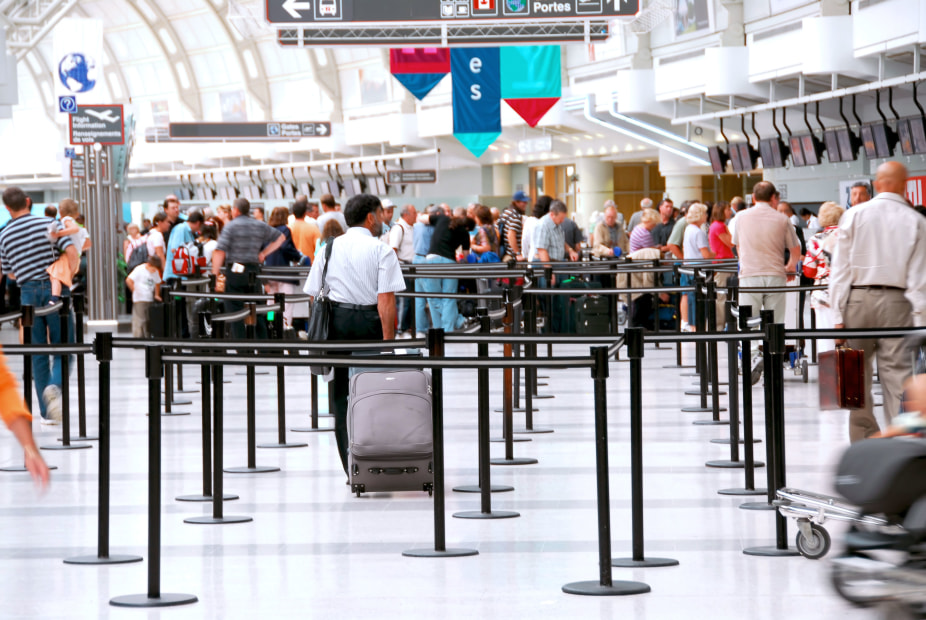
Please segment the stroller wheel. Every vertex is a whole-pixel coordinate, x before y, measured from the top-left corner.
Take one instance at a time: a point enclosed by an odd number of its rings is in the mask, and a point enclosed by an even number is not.
[[[808,363],[806,359],[801,361],[801,371],[802,379],[803,383],[808,383],[809,378],[809,374]]]
[[[830,537],[826,529],[816,524],[811,524],[811,537],[806,537],[804,533],[799,531],[796,536],[796,545],[799,553],[807,559],[817,560],[825,556],[829,550],[831,542]]]
[[[883,590],[883,582],[873,577],[864,571],[858,570],[842,565],[838,561],[831,564],[830,580],[834,588],[843,599],[860,608],[868,608],[887,600]],[[868,554],[860,553],[853,553],[843,557],[869,558]]]

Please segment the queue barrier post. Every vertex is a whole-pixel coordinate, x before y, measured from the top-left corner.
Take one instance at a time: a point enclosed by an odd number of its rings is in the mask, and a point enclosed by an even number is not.
[[[664,366],[664,368],[679,369],[695,369],[695,373],[683,373],[682,376],[694,376],[698,374],[697,365],[687,365],[683,364],[682,348],[682,342],[676,342],[676,364]],[[675,311],[679,324],[680,329],[683,318],[681,311],[681,296],[686,293],[676,293],[675,298]],[[673,285],[681,285],[681,280],[680,265],[676,263],[672,265]],[[659,323],[658,304],[658,294],[654,296],[654,317],[655,323]],[[654,273],[654,280],[658,279],[659,275]]]
[[[278,439],[276,443],[266,443],[256,446],[265,449],[279,449],[309,447],[307,443],[295,442],[289,444],[286,440],[285,368],[282,364],[276,367],[277,407],[277,429]],[[280,311],[274,313],[273,323],[275,336],[281,341],[284,339],[284,325],[285,293],[275,293],[274,298],[274,304],[279,305]]]
[[[620,596],[646,593],[651,591],[650,586],[642,582],[622,581],[614,581],[612,575],[610,507],[608,448],[607,392],[607,380],[609,375],[607,347],[597,347],[592,349],[595,365],[592,371],[594,383],[596,455],[599,577],[598,581],[584,581],[569,583],[561,587],[564,593],[593,596]]]
[[[161,415],[160,388],[163,371],[162,360],[162,351],[160,347],[148,346],[146,350],[146,374],[148,381],[148,462],[149,467],[148,488],[148,541],[147,592],[143,594],[120,596],[110,600],[111,605],[120,607],[143,608],[176,606],[198,602],[196,595],[186,594],[161,593],[160,581],[161,559],[160,539],[161,495]]]
[[[96,440],[98,438],[87,435],[86,412],[85,371],[85,358],[83,353],[77,353],[77,384],[78,406],[78,435],[75,439],[86,441]],[[85,296],[79,293],[72,296],[75,315],[75,343],[84,345],[84,330]]]
[[[489,398],[489,370],[481,367],[477,372],[478,412],[478,459],[479,481],[477,486],[454,487],[453,491],[460,492],[481,493],[480,511],[468,511],[455,513],[453,517],[471,519],[494,519],[520,517],[519,512],[493,511],[491,504],[491,493],[496,492],[514,491],[513,487],[491,485]],[[480,325],[480,333],[488,335],[491,331],[491,322],[486,308],[480,308],[476,310]],[[478,357],[485,359],[489,354],[489,344],[480,342],[477,346]]]
[[[444,460],[443,431],[443,382],[442,369],[435,367],[432,371],[432,408],[434,483],[434,548],[404,550],[402,555],[408,557],[458,557],[478,555],[478,551],[474,549],[458,548],[446,548],[446,539]],[[431,329],[428,333],[429,358],[438,359],[443,358],[445,354],[444,330],[440,329]]]
[[[172,296],[172,302],[173,316],[175,321],[174,336],[178,338],[182,338],[184,327],[187,325],[186,300],[178,296]],[[173,395],[194,393],[194,390],[185,390],[183,378],[183,364],[178,362],[175,366],[176,370],[176,380],[174,383]],[[183,285],[183,281],[181,280],[176,282],[174,290],[180,290]],[[175,401],[174,404],[188,404],[184,401]]]
[[[537,410],[532,406],[535,397],[537,381],[535,368],[525,368],[524,372],[525,384],[525,428],[513,430],[515,434],[541,434],[552,433],[554,429],[534,428],[533,421],[533,412]],[[525,304],[523,316],[526,335],[536,335],[536,307],[534,295],[528,295],[524,298]],[[537,344],[525,344],[525,355],[531,357],[537,357]]]
[[[699,390],[685,393],[691,395],[699,395],[700,401],[698,406],[681,408],[681,412],[692,413],[714,413],[714,408],[708,406],[707,400],[709,393],[709,383],[710,377],[706,362],[707,354],[707,344],[698,340],[695,344],[696,358],[696,374],[699,378]],[[701,292],[701,283],[700,273],[696,270],[692,280],[695,289],[694,300],[695,329],[701,330],[706,323],[705,316],[705,306],[703,296]],[[714,424],[713,420],[708,421],[697,421],[693,424]],[[718,404],[718,414],[720,409]]]
[[[719,414],[721,410],[727,410],[720,407],[719,397],[726,393],[720,392],[718,373],[718,346],[716,340],[703,344],[705,368],[709,382],[707,394],[702,393],[702,403],[708,394],[712,398],[709,408],[712,414],[711,419],[695,421],[694,425],[721,425],[730,424],[730,420],[721,420]],[[702,293],[700,301],[700,321],[698,329],[707,333],[716,333],[716,290],[711,276],[706,279],[702,276],[696,285]],[[701,384],[704,385],[705,381],[702,374]],[[706,294],[703,294],[702,286],[706,288]],[[729,465],[733,467],[738,467],[738,465]]]
[[[754,461],[754,446],[759,440],[754,439],[753,424],[752,389],[751,373],[749,369],[749,361],[751,357],[751,341],[743,338],[740,342],[743,370],[742,374],[743,444],[744,460],[745,464],[744,471],[745,483],[743,488],[723,489],[717,492],[722,495],[737,496],[747,496],[764,495],[768,492],[765,488],[755,489],[755,467],[763,466],[763,463]],[[739,331],[744,333],[750,330],[749,323],[752,313],[752,306],[738,306],[739,322]]]
[[[89,565],[122,564],[142,561],[142,557],[133,555],[110,555],[109,548],[110,478],[110,460],[111,362],[113,358],[113,349],[112,344],[113,336],[111,332],[102,332],[97,335],[93,345],[99,368],[98,390],[99,394],[98,515],[97,554],[67,558],[62,561],[66,564]]]
[[[767,397],[766,406],[767,427],[769,431],[767,438],[767,451],[774,457],[769,459],[769,503],[771,504],[778,489],[786,487],[785,444],[784,401],[784,391],[785,331],[784,325],[779,323],[767,323],[766,328],[765,355],[766,393]],[[744,549],[743,554],[766,557],[787,557],[799,555],[796,549],[789,547],[787,529],[787,519],[775,508],[776,536],[775,546],[763,546]]]
[[[665,567],[678,565],[678,561],[670,558],[646,558],[644,554],[645,541],[644,536],[643,479],[643,445],[642,360],[644,356],[644,340],[643,329],[639,327],[625,329],[624,335],[630,366],[630,400],[631,488],[632,539],[632,557],[611,560],[611,566],[628,568],[649,567]]]
[[[63,355],[52,355],[52,358],[60,356],[61,370],[61,410],[62,416],[61,420],[62,434],[58,440],[62,445],[54,445],[40,446],[44,450],[69,450],[90,448],[91,444],[71,443],[70,428],[70,383],[69,379],[70,363],[70,354]],[[62,343],[69,343],[70,297],[62,297],[60,306],[57,313],[57,317],[59,324],[60,339]]]
[[[224,469],[228,473],[244,474],[249,473],[270,473],[280,471],[280,467],[264,466],[257,466],[256,461],[256,393],[255,368],[254,364],[247,364],[246,369],[246,408],[247,430],[247,465],[243,467],[232,467]],[[245,304],[248,313],[244,320],[246,333],[246,339],[251,341],[256,340],[257,324],[257,309],[255,303],[251,302]]]

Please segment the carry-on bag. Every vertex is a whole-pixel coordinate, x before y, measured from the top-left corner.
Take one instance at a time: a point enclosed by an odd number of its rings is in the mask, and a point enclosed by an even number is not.
[[[819,369],[819,402],[821,410],[850,409],[861,409],[865,406],[864,351],[840,347],[835,350],[821,353],[818,357]]]
[[[430,374],[423,370],[404,370],[361,372],[350,378],[349,400],[347,419],[349,439],[349,469],[351,490],[359,496],[363,492],[402,491],[422,490],[431,493],[433,489],[433,430]]]
[[[601,296],[582,296],[576,302],[576,329],[578,334],[607,334],[611,332],[609,309],[609,299]]]

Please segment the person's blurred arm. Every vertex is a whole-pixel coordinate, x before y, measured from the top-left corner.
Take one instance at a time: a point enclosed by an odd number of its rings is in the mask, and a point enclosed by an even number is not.
[[[0,353],[0,416],[24,450],[26,467],[38,485],[44,488],[49,482],[49,470],[37,448],[33,437],[31,424],[32,418],[24,402],[19,389],[19,384],[8,367],[2,353]]]

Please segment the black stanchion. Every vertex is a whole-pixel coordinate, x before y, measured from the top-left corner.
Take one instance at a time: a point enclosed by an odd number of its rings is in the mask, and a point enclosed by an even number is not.
[[[676,365],[665,365],[664,368],[675,369],[688,369],[697,368],[697,365],[687,365],[683,364],[682,348],[682,342],[676,343]],[[681,327],[681,323],[684,319],[681,313],[681,296],[686,293],[677,293],[675,301],[675,310],[679,323],[679,328]],[[680,284],[680,267],[677,263],[672,266],[673,272],[673,284]],[[658,311],[658,295],[654,295],[654,313],[655,321],[658,325],[659,320]],[[696,373],[682,373],[681,376],[694,376],[698,374],[696,369]],[[653,279],[657,279],[661,276],[656,272]]]
[[[784,384],[783,367],[786,356],[785,347],[785,325],[776,323],[767,326],[765,351],[767,363],[765,367],[767,394],[772,402],[766,404],[766,415],[771,421],[768,427],[770,433],[767,437],[767,448],[774,458],[769,458],[769,504],[773,501],[777,490],[786,487],[785,445],[784,402]],[[798,550],[788,547],[787,520],[779,511],[775,509],[776,535],[776,544],[772,547],[755,547],[744,549],[744,554],[768,557],[785,557],[798,555]]]
[[[408,557],[457,557],[479,555],[476,549],[455,548],[447,549],[446,544],[445,494],[444,467],[443,425],[443,385],[442,370],[436,367],[432,371],[432,410],[433,432],[434,484],[434,548],[404,550],[402,555]],[[440,329],[431,329],[428,333],[429,358],[442,358],[445,354],[444,332]]]
[[[176,497],[176,501],[197,502],[213,502],[212,485],[213,470],[211,445],[212,439],[212,374],[214,367],[206,364],[201,364],[202,403],[202,426],[203,490],[202,494],[186,495]],[[206,326],[209,322],[209,314],[204,312],[198,315],[200,338],[206,338]],[[229,494],[224,494],[222,498],[226,501],[239,499],[239,495]],[[218,330],[213,331],[213,337],[217,338]]]
[[[763,365],[765,377],[763,388],[765,401],[766,452],[768,489],[766,491],[768,497],[766,502],[745,502],[738,507],[745,510],[778,511],[773,503],[775,492],[774,477],[776,469],[775,460],[775,434],[773,426],[773,416],[772,411],[774,396],[772,392],[773,387],[769,379],[768,370],[771,364],[770,351],[768,344],[769,336],[769,328],[774,322],[774,314],[772,310],[761,310],[760,313],[762,330],[765,334],[765,340],[762,351]],[[743,373],[744,377],[752,375],[749,368],[744,366]]]
[[[148,453],[149,468],[148,491],[148,581],[147,593],[143,594],[121,596],[109,600],[112,606],[138,608],[175,606],[197,602],[197,596],[189,594],[170,594],[161,592],[160,581],[161,559],[160,553],[161,481],[161,418],[160,387],[163,370],[160,347],[149,346],[146,350],[146,373],[148,380],[149,415],[148,420]]]
[[[721,420],[719,416],[721,409],[719,402],[719,396],[727,393],[719,391],[718,366],[718,349],[717,342],[704,343],[705,361],[705,368],[708,373],[710,383],[708,392],[711,397],[711,405],[712,419],[695,421],[694,425],[720,425],[729,424],[729,420]],[[701,319],[698,329],[707,333],[715,333],[716,317],[716,309],[714,284],[712,280],[706,282],[707,294],[701,297],[700,302],[702,311],[700,315]],[[702,284],[700,280],[697,284],[699,291]]]
[[[23,399],[30,413],[33,413],[32,383],[32,371],[31,354],[25,354],[23,357]],[[22,336],[24,345],[28,345],[32,344],[32,328],[34,324],[34,308],[30,305],[21,306],[21,315],[20,323],[22,327]],[[28,472],[27,468],[23,465],[21,466],[10,466],[0,468],[0,471],[7,472]],[[49,469],[57,469],[57,466],[49,465]]]
[[[99,369],[98,387],[99,391],[99,460],[98,483],[98,546],[96,555],[77,556],[62,560],[67,564],[99,565],[104,564],[122,564],[142,561],[142,557],[133,555],[110,555],[109,550],[110,467],[110,394],[111,390],[110,365],[113,358],[112,350],[112,333],[102,332],[96,335],[94,343],[94,352],[98,361]]]
[[[308,447],[308,443],[294,442],[286,442],[286,430],[285,413],[286,409],[285,398],[285,367],[281,365],[276,368],[277,402],[277,411],[278,439],[277,443],[266,443],[258,445],[259,448],[271,449]],[[276,293],[274,303],[279,305],[281,311],[274,313],[274,330],[279,340],[283,340],[285,297],[285,293]]]
[[[552,433],[554,429],[538,428],[533,427],[533,412],[537,410],[533,406],[533,400],[536,389],[536,368],[525,368],[524,372],[525,384],[525,428],[513,430],[517,434],[543,434]],[[534,296],[528,295],[526,299],[527,303],[523,313],[526,335],[536,335],[536,319],[534,301]],[[525,344],[525,356],[536,357],[536,344]]]
[[[682,408],[681,412],[698,413],[711,413],[717,415],[726,409],[720,407],[718,402],[716,412],[714,406],[708,406],[707,399],[711,393],[709,388],[710,372],[707,357],[707,344],[699,341],[695,343],[696,353],[696,365],[700,383],[700,390],[692,393],[700,396],[700,406]],[[697,329],[702,330],[706,324],[704,299],[701,293],[701,281],[696,271],[694,283],[695,289],[695,322]],[[697,421],[693,424],[718,424],[712,420],[707,421]]]
[[[70,355],[67,354],[60,356],[61,360],[61,405],[62,415],[61,424],[62,428],[61,445],[54,445],[40,446],[45,450],[70,450],[91,448],[90,444],[72,444],[70,434],[70,392],[69,385]],[[62,304],[58,311],[59,330],[62,343],[67,343],[69,339],[68,321],[70,313],[69,296],[61,299]]]
[[[665,567],[678,565],[678,561],[670,558],[646,558],[644,554],[643,474],[642,401],[642,361],[644,354],[643,328],[635,327],[626,329],[624,333],[628,357],[630,362],[630,417],[631,463],[632,558],[612,559],[611,565],[617,567]]]
[[[280,471],[280,467],[262,466],[256,466],[256,401],[255,368],[252,364],[246,367],[246,386],[247,394],[246,398],[247,418],[247,466],[226,468],[225,473],[270,473]],[[250,314],[245,318],[246,339],[251,340],[256,340],[256,323],[257,319],[256,306],[253,302],[246,304]]]
[[[173,372],[173,364],[166,364],[164,375],[164,411],[162,415],[169,416],[186,415],[190,415],[189,412],[174,412],[172,407],[179,406],[192,405],[192,400],[180,399],[175,398],[175,394]],[[174,301],[170,294],[173,289],[168,289],[167,293],[168,297],[164,305],[165,321],[164,333],[165,337],[173,339],[179,339],[178,331],[178,323],[176,315]]]
[[[78,429],[79,435],[74,439],[86,441],[96,440],[98,438],[87,434],[86,415],[85,372],[85,359],[83,353],[77,353],[77,383],[78,405]],[[85,298],[80,293],[72,296],[75,315],[75,342],[78,344],[84,344],[84,328]]]
[[[203,516],[184,519],[184,523],[197,524],[228,524],[243,523],[253,521],[252,517],[246,516],[224,516],[224,503],[222,499],[237,499],[237,496],[229,496],[224,493],[223,467],[224,453],[224,388],[223,367],[220,363],[211,367],[213,387],[213,448],[214,462],[211,468],[213,477],[212,492],[212,505],[213,511],[211,516]],[[208,382],[208,378],[203,376],[204,386]]]
[[[490,464],[495,465],[525,465],[538,463],[537,459],[523,457],[515,458],[513,454],[513,441],[529,441],[529,439],[523,438],[514,439],[513,434],[513,376],[511,367],[506,367],[503,371],[503,440],[505,444],[505,458],[491,459]],[[510,291],[507,287],[503,293],[506,312],[503,321],[505,334],[512,335],[512,326],[514,314],[512,301],[510,295]],[[512,358],[512,345],[507,341],[504,345],[504,356],[507,360]]]
[[[722,495],[741,496],[763,495],[767,493],[767,489],[756,489],[754,478],[754,445],[757,441],[753,437],[752,396],[752,385],[748,361],[751,357],[751,340],[745,339],[740,343],[743,362],[742,385],[743,422],[745,474],[745,486],[741,488],[724,489],[717,492]],[[738,310],[739,314],[739,326],[741,332],[749,331],[749,321],[751,317],[751,306],[740,306]]]
[[[565,593],[596,596],[615,596],[639,594],[651,592],[650,586],[642,582],[622,581],[613,582],[612,575],[610,509],[607,416],[607,408],[608,350],[606,346],[592,349],[596,364],[592,371],[594,382],[595,403],[597,496],[598,518],[598,541],[599,579],[595,581],[583,581],[566,584],[562,589]]]
[[[175,323],[174,337],[182,337],[183,329],[183,324],[186,320],[186,300],[181,297],[172,297],[173,313]],[[174,385],[173,394],[186,394],[195,393],[195,390],[185,390],[183,383],[183,366],[180,362],[174,365],[177,373]],[[182,289],[182,282],[177,282],[176,286],[176,290]],[[188,403],[176,401],[174,404],[186,404]]]
[[[318,377],[312,373],[310,376],[310,416],[311,426],[308,428],[296,428],[290,429],[294,432],[334,432],[334,427],[324,428],[320,428],[318,424],[319,420],[319,409],[318,404],[319,400],[318,391]],[[334,417],[329,414],[325,417]]]

